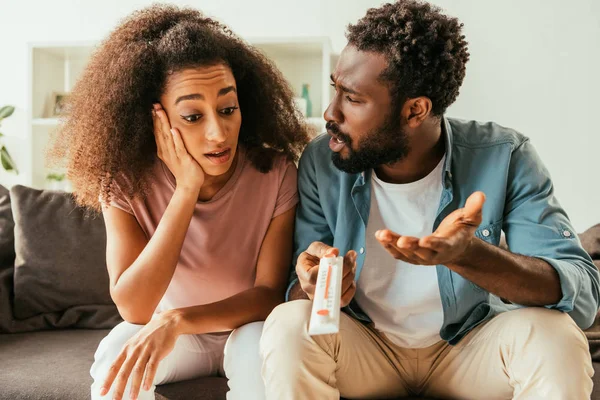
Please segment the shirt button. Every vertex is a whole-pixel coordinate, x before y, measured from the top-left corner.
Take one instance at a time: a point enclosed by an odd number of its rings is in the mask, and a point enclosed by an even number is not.
[[[359,251],[361,255],[362,254],[363,254],[365,250],[364,251],[364,247],[361,247]]]
[[[563,234],[565,237],[569,237],[571,236],[571,232],[567,230],[566,229],[563,233]]]
[[[490,235],[490,231],[488,229],[484,229],[482,232],[482,235],[485,237],[489,237]]]

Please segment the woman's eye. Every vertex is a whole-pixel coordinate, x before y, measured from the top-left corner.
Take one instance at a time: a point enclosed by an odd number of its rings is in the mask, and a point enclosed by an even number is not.
[[[235,106],[233,107],[229,107],[222,110],[221,111],[222,114],[226,115],[230,115],[234,113],[239,107]]]
[[[353,99],[349,96],[346,96],[346,98],[349,102],[353,103],[357,103],[359,102]]]
[[[191,114],[193,115],[182,116],[183,119],[188,122],[195,122],[199,120],[202,116],[201,114]]]

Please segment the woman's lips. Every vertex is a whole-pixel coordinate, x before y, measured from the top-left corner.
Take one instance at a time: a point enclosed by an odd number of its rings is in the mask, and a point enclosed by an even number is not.
[[[207,153],[205,155],[210,161],[217,165],[225,163],[230,160],[231,154],[231,150],[229,147],[228,149],[219,152],[219,151],[215,152]]]

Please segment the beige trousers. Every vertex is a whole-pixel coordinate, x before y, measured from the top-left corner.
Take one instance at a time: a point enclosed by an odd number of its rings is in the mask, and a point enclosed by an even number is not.
[[[407,349],[396,346],[382,334],[342,313],[339,334],[310,337],[307,332],[311,303],[307,299],[281,304],[271,313],[265,324],[260,346],[263,363],[262,375],[266,386],[266,399],[271,400],[337,400],[340,396],[350,399],[378,399],[420,395],[443,399],[510,399],[579,400],[590,399],[593,370],[586,337],[569,316],[558,311],[541,308],[526,308],[503,313],[473,330],[454,347],[442,341],[424,349]]]

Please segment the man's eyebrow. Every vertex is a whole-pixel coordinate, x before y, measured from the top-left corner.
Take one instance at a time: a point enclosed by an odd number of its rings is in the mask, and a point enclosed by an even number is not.
[[[355,95],[360,95],[360,93],[355,90],[340,84],[336,82],[333,76],[331,73],[330,78],[332,82],[335,86],[340,88],[343,92]]]

